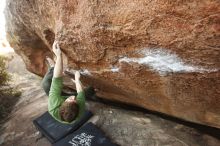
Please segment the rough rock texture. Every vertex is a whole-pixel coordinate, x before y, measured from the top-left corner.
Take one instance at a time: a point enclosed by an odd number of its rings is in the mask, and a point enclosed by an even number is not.
[[[86,101],[90,109],[96,116],[91,119],[103,131],[112,141],[120,146],[219,146],[220,140],[220,129],[207,127],[203,126],[197,127],[193,124],[186,125],[186,122],[181,122],[177,120],[172,121],[167,116],[162,118],[149,112],[144,112],[130,110],[104,104],[98,102]],[[38,117],[47,110],[47,97],[44,92],[39,86],[41,79],[35,75],[27,71],[20,57],[16,54],[12,54],[13,58],[9,63],[8,71],[13,75],[13,80],[12,85],[19,88],[23,92],[19,100],[13,109],[13,110],[0,132],[0,146],[52,146],[45,137],[37,141],[35,140],[40,137],[40,132],[33,126],[32,120]]]
[[[90,84],[100,89],[99,96],[112,100],[124,102],[167,114],[190,121],[208,125],[220,128],[220,48],[220,4],[219,0],[159,0],[79,0],[18,0],[20,1],[7,0],[6,12],[7,24],[7,37],[10,44],[23,59],[28,70],[42,76],[46,70],[44,59],[46,55],[52,56],[51,46],[54,39],[58,40],[64,53],[67,58],[69,67],[76,69],[82,69],[82,74],[85,74],[84,83]]]

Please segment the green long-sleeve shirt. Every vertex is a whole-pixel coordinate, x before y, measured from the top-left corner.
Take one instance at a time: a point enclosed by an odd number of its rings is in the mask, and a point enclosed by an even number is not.
[[[61,96],[61,93],[63,85],[62,77],[57,77],[59,78],[53,78],[52,81],[49,94],[48,105],[48,110],[51,115],[58,121],[63,123],[70,124],[70,123],[63,121],[62,121],[59,113],[59,109],[60,107],[67,97],[63,96]],[[70,122],[72,123],[77,120],[82,116],[85,111],[85,92],[83,91],[81,92],[79,92],[76,98],[77,103],[79,108],[79,112],[77,117],[74,121]]]

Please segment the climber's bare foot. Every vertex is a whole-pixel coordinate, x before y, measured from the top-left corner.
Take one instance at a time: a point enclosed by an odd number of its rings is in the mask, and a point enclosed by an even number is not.
[[[49,67],[54,67],[55,63],[52,59],[47,56],[46,57],[46,62]]]

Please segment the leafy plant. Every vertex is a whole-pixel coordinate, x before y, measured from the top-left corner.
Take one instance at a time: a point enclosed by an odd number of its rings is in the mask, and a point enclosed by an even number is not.
[[[6,68],[6,64],[5,60],[6,62],[6,57],[2,56],[0,56],[0,88],[1,88],[6,85],[8,85],[9,80],[10,82],[11,76],[7,73]]]
[[[10,87],[9,83],[11,80],[11,75],[7,72],[6,63],[7,58],[3,56],[0,56],[0,124],[4,117],[5,118],[6,118],[12,109],[13,105],[17,102],[18,98],[21,94],[21,92],[17,90]]]

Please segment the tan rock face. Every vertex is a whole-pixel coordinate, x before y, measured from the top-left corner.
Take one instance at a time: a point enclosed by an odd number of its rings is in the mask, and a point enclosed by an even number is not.
[[[100,89],[98,95],[105,98],[140,106],[151,110],[160,112],[190,121],[208,125],[220,128],[220,27],[220,4],[219,0],[192,0],[184,1],[162,0],[158,1],[144,0],[95,0],[90,1],[84,0],[73,0],[69,1],[65,0],[18,0],[20,1],[7,0],[6,12],[7,24],[7,38],[11,45],[15,50],[24,60],[28,69],[32,72],[39,75],[44,75],[46,68],[44,61],[46,55],[52,56],[51,46],[54,39],[58,40],[64,53],[68,60],[68,67],[82,70],[84,84],[90,84]]]

